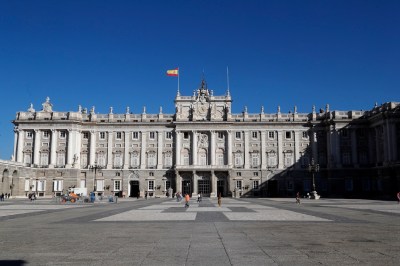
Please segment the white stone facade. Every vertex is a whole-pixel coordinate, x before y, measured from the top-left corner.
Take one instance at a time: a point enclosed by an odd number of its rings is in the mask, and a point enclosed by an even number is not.
[[[33,192],[45,197],[61,194],[71,187],[82,188],[102,194],[112,194],[128,197],[144,196],[155,197],[167,197],[169,187],[175,192],[189,193],[195,197],[199,192],[205,196],[266,196],[291,195],[296,191],[308,192],[310,185],[308,167],[312,158],[322,166],[319,180],[322,191],[328,194],[337,190],[333,179],[337,177],[344,182],[339,191],[354,187],[361,170],[382,167],[399,163],[399,103],[389,103],[375,107],[370,111],[330,111],[329,106],[317,113],[313,107],[311,113],[298,113],[296,106],[292,113],[281,113],[279,107],[276,113],[266,114],[262,108],[260,114],[249,114],[246,107],[240,114],[231,114],[232,101],[229,91],[223,96],[214,96],[204,80],[192,96],[175,96],[175,114],[163,114],[161,108],[159,114],[131,114],[128,107],[125,114],[114,114],[111,107],[109,114],[97,114],[93,106],[89,112],[81,107],[75,112],[56,112],[48,97],[41,111],[35,111],[32,106],[25,112],[18,112],[15,120],[14,165],[13,173],[2,163],[3,178],[7,176],[8,183],[2,186],[2,192],[12,191],[13,196],[24,196]],[[359,171],[347,176],[343,173],[349,168]],[[395,171],[395,180],[399,178]]]

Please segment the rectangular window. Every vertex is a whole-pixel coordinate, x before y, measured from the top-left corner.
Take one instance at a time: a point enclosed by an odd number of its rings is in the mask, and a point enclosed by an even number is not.
[[[80,188],[86,188],[86,179],[81,179],[80,182]]]
[[[63,191],[63,180],[53,180],[53,192],[58,192]]]
[[[291,131],[286,131],[285,133],[286,139],[291,139]]]
[[[105,138],[105,132],[100,132],[100,139],[104,140]]]
[[[253,139],[257,139],[258,135],[258,132],[254,131],[252,133],[252,137]]]
[[[165,183],[165,188],[167,189],[171,188],[171,181],[170,180],[166,180]]]
[[[242,157],[241,153],[236,153],[235,156],[235,166],[241,166],[243,164],[242,161]]]
[[[258,189],[259,187],[259,180],[253,180],[253,189]]]
[[[218,139],[223,139],[224,135],[224,133],[222,132],[218,132]]]
[[[29,179],[25,179],[25,191],[29,191],[30,189],[30,180]]]
[[[258,172],[253,172],[253,176],[257,177],[258,176]]]
[[[241,139],[241,132],[236,132],[235,135],[236,140],[237,139]]]
[[[29,140],[30,139],[33,137],[33,132],[32,131],[28,131],[27,133],[26,131],[26,136]]]
[[[237,171],[236,176],[241,176],[241,172],[238,172]]]
[[[189,132],[185,132],[183,133],[184,135],[184,139],[189,139]]]
[[[166,137],[165,135],[166,139],[172,139],[172,132],[166,132]]]
[[[307,131],[303,131],[302,134],[302,136],[304,139],[308,139],[308,132]]]
[[[89,132],[83,132],[83,139],[89,139]]]
[[[139,137],[139,132],[132,132],[132,139],[133,139],[137,140]]]
[[[259,155],[256,153],[251,155],[252,161],[252,165],[253,167],[257,167],[259,164]]]
[[[268,134],[269,139],[274,139],[275,137],[275,132],[273,131],[269,131]]]
[[[45,138],[49,138],[50,134],[50,132],[48,131],[44,131],[43,134],[44,139]]]
[[[66,137],[66,131],[60,131],[59,136],[61,139],[65,139]]]
[[[114,180],[114,191],[120,191],[121,189],[121,180]]]
[[[116,139],[121,140],[122,138],[122,132],[116,132]]]
[[[217,154],[217,165],[224,165],[224,154]]]
[[[242,180],[236,180],[236,188],[240,190],[242,189]]]
[[[149,180],[148,183],[148,190],[154,190],[154,180]]]
[[[43,192],[44,190],[45,192],[45,180],[38,180],[37,183],[37,191]]]
[[[155,139],[155,132],[149,132],[149,138],[151,139]]]
[[[104,192],[104,180],[96,180],[96,191],[102,192],[103,190]]]

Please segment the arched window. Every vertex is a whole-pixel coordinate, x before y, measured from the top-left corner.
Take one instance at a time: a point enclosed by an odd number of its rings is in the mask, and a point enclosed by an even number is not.
[[[200,149],[198,153],[198,164],[201,165],[207,165],[207,154],[205,149]]]
[[[131,167],[135,168],[139,166],[139,156],[138,152],[133,152],[132,154],[131,152],[130,165]]]
[[[43,166],[47,166],[49,161],[49,157],[47,152],[42,152],[40,155],[40,165]]]
[[[120,152],[116,152],[114,155],[114,167],[122,167],[123,164],[122,155]]]
[[[172,165],[172,156],[171,152],[166,152],[164,155],[164,165],[167,167],[171,167]]]
[[[156,156],[155,152],[149,152],[147,155],[147,161],[148,167],[155,167],[156,165]]]
[[[223,165],[225,165],[224,152],[222,149],[218,149],[216,153],[216,164],[220,166]]]
[[[100,166],[105,167],[106,165],[106,158],[104,152],[99,152],[97,156],[97,162],[98,166]]]
[[[241,152],[236,152],[234,158],[235,166],[238,167],[242,166],[243,164],[243,159],[242,159],[243,157]]]
[[[190,159],[189,150],[187,149],[183,149],[181,153],[182,163],[181,161],[182,165],[190,165]]]
[[[65,164],[65,152],[61,152],[57,153],[57,166],[64,166]]]

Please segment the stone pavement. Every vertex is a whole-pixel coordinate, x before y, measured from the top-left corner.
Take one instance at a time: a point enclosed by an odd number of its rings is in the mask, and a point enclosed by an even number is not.
[[[23,200],[11,200],[0,202],[0,265],[200,265],[397,265],[400,260],[400,206],[395,202],[338,199],[302,200],[302,204],[296,205],[293,199],[239,199],[223,198],[221,208],[214,199],[203,198],[201,203],[191,200],[189,209],[184,208],[184,203],[171,199],[124,199],[115,204],[56,204],[50,200],[39,200],[33,203]]]

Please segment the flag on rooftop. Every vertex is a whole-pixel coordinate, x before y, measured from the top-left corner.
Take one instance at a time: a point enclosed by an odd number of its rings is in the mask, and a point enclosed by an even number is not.
[[[167,71],[167,76],[177,76],[179,75],[179,71],[177,67],[176,69],[168,70]]]

